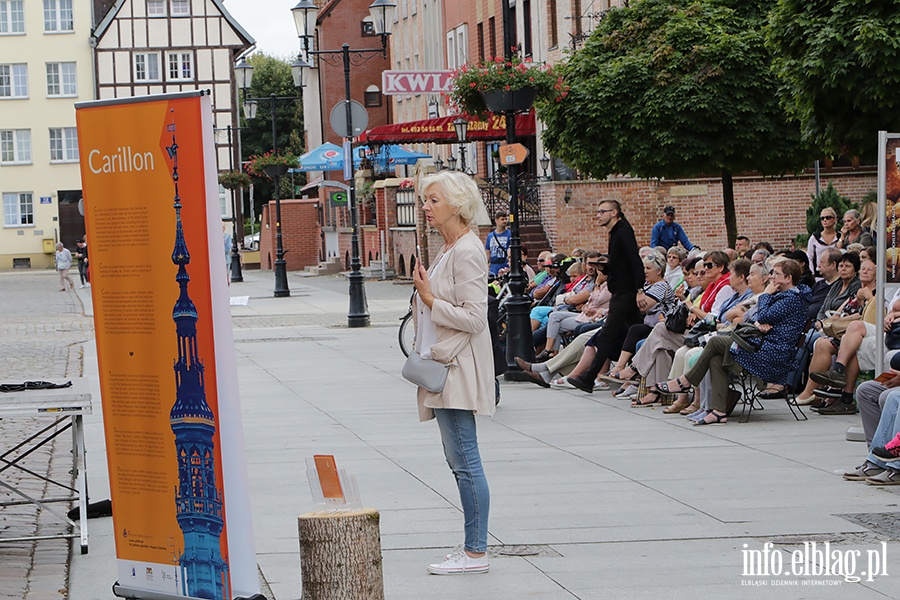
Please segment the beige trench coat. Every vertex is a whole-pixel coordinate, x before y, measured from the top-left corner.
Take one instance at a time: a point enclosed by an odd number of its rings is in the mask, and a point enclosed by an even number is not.
[[[470,230],[444,254],[437,274],[430,278],[431,289],[435,299],[432,307],[431,318],[437,330],[437,341],[431,348],[432,359],[445,364],[451,364],[443,391],[434,394],[419,386],[417,395],[420,421],[434,419],[433,408],[444,408],[470,410],[480,415],[492,415],[495,409],[493,352],[487,321],[487,259],[480,238]],[[438,261],[434,260],[429,275]]]

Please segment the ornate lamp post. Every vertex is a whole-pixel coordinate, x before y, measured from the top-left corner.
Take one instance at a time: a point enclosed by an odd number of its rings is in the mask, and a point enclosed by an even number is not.
[[[546,180],[550,180],[550,177],[548,177],[547,172],[550,163],[550,159],[547,155],[543,155],[541,159],[539,159],[540,164],[543,171],[543,176]]]
[[[340,50],[311,50],[311,43],[317,23],[318,6],[311,0],[301,0],[291,9],[298,35],[303,41],[303,58],[308,60],[312,57],[323,59],[334,65],[342,64],[344,74],[346,117],[347,129],[345,137],[351,144],[351,152],[345,154],[345,161],[352,160],[353,121],[351,106],[350,71],[351,63],[359,65],[378,53],[387,58],[387,40],[391,32],[396,4],[388,0],[376,0],[368,7],[373,21],[375,33],[381,36],[382,47],[374,49],[360,49],[352,50],[346,42]],[[348,278],[350,302],[348,317],[348,327],[362,327],[370,325],[359,252],[359,229],[356,199],[355,178],[349,177],[349,202],[351,226],[351,272]],[[308,64],[302,70],[307,70],[312,66]]]
[[[277,137],[276,108],[279,103],[293,103],[301,97],[279,97],[273,93],[267,98],[253,98],[248,96],[248,91],[252,81],[253,67],[243,58],[235,68],[238,84],[242,90],[244,98],[243,107],[246,119],[255,119],[259,105],[269,105],[272,131],[272,151],[277,153]],[[289,297],[290,293],[287,278],[281,223],[280,179],[288,170],[272,168],[266,170],[267,175],[274,178],[276,214],[276,259],[274,264],[275,278],[274,297]],[[302,66],[296,62],[292,66],[292,73],[296,87],[302,87]]]
[[[455,156],[451,154],[448,158],[447,162],[449,170],[456,170],[457,160]]]
[[[453,123],[457,139],[459,143],[460,165],[460,170],[465,173],[467,172],[465,143],[467,139],[468,120],[461,116],[460,115]]]

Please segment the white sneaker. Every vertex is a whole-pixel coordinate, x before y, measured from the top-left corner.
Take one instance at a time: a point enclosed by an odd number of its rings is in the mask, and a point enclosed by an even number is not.
[[[469,574],[485,573],[489,571],[490,562],[487,554],[478,558],[469,557],[463,549],[450,553],[442,563],[430,564],[427,568],[428,573],[438,575]]]
[[[79,286],[79,289],[83,289],[87,287],[83,284]]]

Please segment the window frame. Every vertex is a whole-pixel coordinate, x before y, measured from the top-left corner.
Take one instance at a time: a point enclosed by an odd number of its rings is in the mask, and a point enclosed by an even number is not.
[[[145,7],[147,18],[164,18],[168,16],[168,4],[167,0],[146,0]],[[151,12],[151,4],[154,6],[159,6],[163,12]]]
[[[29,165],[33,164],[33,147],[31,135],[31,129],[4,129],[0,130],[0,165],[5,167],[10,166],[16,166]],[[12,159],[8,161],[3,154],[11,149]]]
[[[34,213],[33,192],[2,192],[2,206],[4,222],[3,228],[13,228],[34,227]],[[7,211],[8,205],[7,200],[12,199],[11,207],[14,207],[15,213]],[[27,222],[22,222],[24,218]]]
[[[0,71],[6,66],[9,70],[9,85],[10,95],[2,95],[2,87],[0,87],[0,100],[29,99],[28,86],[27,63],[4,63],[0,65]],[[16,95],[17,88],[24,87],[24,95]],[[4,77],[1,73],[0,77]]]
[[[166,80],[173,82],[186,82],[195,80],[195,73],[193,52],[189,51],[169,51],[166,55]],[[188,77],[183,77],[184,59],[187,56],[190,69],[190,73]],[[172,58],[178,60],[176,65],[178,76],[172,77]]]
[[[76,127],[51,127],[49,130],[50,154],[50,164],[78,163],[79,159],[79,153]],[[58,141],[53,140],[55,131],[59,134]],[[54,158],[54,154],[58,151],[61,155],[57,158]],[[54,143],[58,143],[58,148],[54,147]]]
[[[0,36],[15,35],[25,35],[24,0],[0,0],[0,23],[7,23],[7,31],[0,28]],[[19,11],[14,11],[13,7],[14,3],[18,5]],[[14,15],[17,15],[22,19],[19,21],[14,20]],[[13,28],[18,23],[21,28],[17,30]]]
[[[381,89],[373,84],[369,86],[364,92],[364,107],[381,107],[383,103],[383,95]]]
[[[160,68],[160,52],[154,52],[135,52],[132,56],[132,69],[133,81],[136,83],[158,83],[162,82],[162,72]],[[138,58],[143,56],[144,60],[143,70],[147,73],[148,64],[146,59],[151,56],[156,56],[156,77],[154,78],[147,77],[141,78],[138,77]]]
[[[61,34],[74,33],[74,23],[73,0],[43,0],[43,7],[44,34]],[[53,27],[48,29],[48,24]]]
[[[69,62],[50,62],[46,63],[47,88],[47,98],[62,98],[77,97],[78,93],[77,84],[77,66],[75,62],[67,61]],[[52,66],[57,67],[56,79],[57,77],[56,85],[59,90],[55,93],[51,92],[51,83],[50,79]],[[71,91],[67,91],[67,86],[71,86]],[[71,77],[71,81],[67,82],[67,77]],[[70,68],[71,72],[67,72]]]
[[[191,4],[190,0],[170,0],[169,13],[170,16],[176,18],[187,17],[191,17]],[[186,8],[186,12],[176,12],[175,9],[176,3],[182,3]]]

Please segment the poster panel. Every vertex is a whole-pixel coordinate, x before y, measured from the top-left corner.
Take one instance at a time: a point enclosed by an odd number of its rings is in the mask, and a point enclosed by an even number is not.
[[[221,219],[219,215],[211,101],[202,91],[185,93],[80,103],[76,107],[87,234],[91,257],[92,296],[118,569],[118,586],[124,590],[143,590],[167,596],[226,600],[259,592],[248,497]]]

